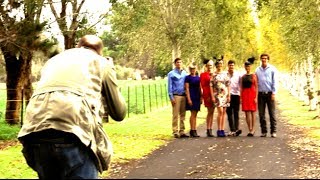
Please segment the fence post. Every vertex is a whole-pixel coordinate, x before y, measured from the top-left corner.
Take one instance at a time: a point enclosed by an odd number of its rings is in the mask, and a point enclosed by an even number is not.
[[[130,111],[130,88],[128,85],[128,94],[127,92],[128,96],[128,117],[129,119]]]
[[[138,98],[137,95],[138,97],[137,92],[137,86],[135,86],[135,98],[136,110],[136,114],[138,114]]]
[[[151,90],[150,86],[151,88],[150,84],[148,84],[149,96],[149,101],[150,111],[150,113],[152,108],[150,107],[152,106],[151,99]]]
[[[158,107],[157,94],[157,84],[155,82],[154,86],[155,84],[155,90],[156,104],[157,109]]]
[[[21,119],[20,124],[22,128],[23,122],[23,117],[24,103],[24,88],[22,88],[21,93],[21,109],[20,113],[21,115]]]
[[[164,106],[163,103],[163,99],[162,88],[162,84],[160,82],[160,93],[162,108]]]
[[[168,92],[167,85],[165,83],[165,87],[166,97],[166,102],[168,106]]]
[[[144,115],[146,113],[145,106],[145,98],[144,89],[144,85],[142,85],[143,99],[143,105]]]

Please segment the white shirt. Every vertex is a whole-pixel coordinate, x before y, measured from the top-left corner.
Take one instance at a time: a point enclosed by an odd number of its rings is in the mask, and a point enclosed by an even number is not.
[[[231,95],[240,95],[240,83],[241,73],[240,73],[236,71],[234,71],[232,75],[228,73],[228,75],[230,79],[231,84],[230,85],[230,91]]]

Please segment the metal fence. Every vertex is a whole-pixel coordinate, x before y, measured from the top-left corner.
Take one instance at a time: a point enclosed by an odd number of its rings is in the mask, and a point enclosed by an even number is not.
[[[126,101],[128,110],[127,117],[129,117],[133,114],[144,114],[169,105],[169,101],[166,81],[159,81],[151,82],[151,81],[145,84],[139,84],[133,85],[135,84],[129,82],[124,84],[120,85],[120,90]],[[6,111],[18,111],[15,109],[6,109],[7,95],[7,90],[4,88],[0,88],[0,120],[6,120],[5,115]],[[11,100],[9,101],[16,101],[21,104],[21,109],[18,110],[20,115],[20,119],[15,121],[20,121],[21,125],[23,124],[24,117],[26,106],[26,101],[24,95],[24,89],[18,91],[21,95],[21,99]]]

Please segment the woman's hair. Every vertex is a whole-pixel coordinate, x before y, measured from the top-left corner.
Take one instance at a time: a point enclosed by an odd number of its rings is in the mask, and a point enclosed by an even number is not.
[[[218,58],[214,56],[214,57],[212,58],[216,60],[215,65],[216,66],[221,63],[222,65],[224,57],[225,56],[221,55],[221,58]]]
[[[254,64],[255,58],[256,57],[250,57],[250,59],[249,57],[245,63],[244,62],[245,66],[248,66]]]
[[[193,62],[189,64],[188,67],[189,71],[192,69],[197,69],[197,66],[195,62]]]

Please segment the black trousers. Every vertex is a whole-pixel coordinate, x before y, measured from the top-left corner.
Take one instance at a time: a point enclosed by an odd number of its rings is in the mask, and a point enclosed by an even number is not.
[[[267,105],[270,121],[270,132],[272,133],[276,133],[277,130],[276,127],[277,124],[275,116],[275,101],[273,100],[271,100],[272,92],[267,92],[263,93],[259,92],[258,95],[258,105],[259,117],[260,123],[261,133],[268,133],[266,124],[265,111]]]
[[[231,95],[230,105],[226,110],[228,118],[229,128],[230,126],[230,131],[234,132],[239,129],[239,116],[240,100],[240,96],[238,95]]]

